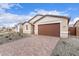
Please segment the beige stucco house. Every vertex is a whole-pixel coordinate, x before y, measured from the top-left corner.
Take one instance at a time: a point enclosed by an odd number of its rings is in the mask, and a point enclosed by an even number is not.
[[[51,15],[37,15],[35,16],[27,22],[24,22],[23,25],[23,33],[33,34],[38,35],[45,35],[58,37],[65,38],[69,37],[68,36],[68,28],[69,18],[65,16]]]

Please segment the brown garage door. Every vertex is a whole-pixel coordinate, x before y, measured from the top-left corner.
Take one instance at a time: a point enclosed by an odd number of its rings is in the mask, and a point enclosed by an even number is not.
[[[54,23],[52,24],[48,24],[38,25],[38,34],[40,35],[44,35],[55,36],[59,37],[60,35],[60,24],[58,23]]]

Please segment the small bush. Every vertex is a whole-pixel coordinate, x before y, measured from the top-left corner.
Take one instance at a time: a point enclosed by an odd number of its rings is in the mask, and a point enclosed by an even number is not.
[[[12,38],[9,38],[9,40],[12,40]]]
[[[23,35],[20,36],[23,37]]]
[[[21,33],[18,33],[19,36],[21,36]]]
[[[64,41],[61,42],[65,45],[67,43]]]
[[[9,36],[5,36],[5,38],[9,38]]]
[[[18,33],[19,36],[23,37],[23,33]]]

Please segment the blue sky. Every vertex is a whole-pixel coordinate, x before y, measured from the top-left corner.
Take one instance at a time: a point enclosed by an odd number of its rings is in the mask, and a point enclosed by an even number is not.
[[[50,14],[61,15],[70,17],[72,21],[74,21],[72,20],[76,21],[74,20],[79,18],[79,4],[77,3],[17,3],[15,4],[11,3],[13,4],[9,3],[4,4],[0,3],[0,14],[3,16],[0,16],[0,25],[5,25],[6,23],[7,26],[11,24],[12,24],[12,25],[17,23],[20,22],[26,21],[30,19],[32,17],[37,14]],[[74,22],[71,22],[71,24],[72,23]]]
[[[74,17],[78,17],[79,15],[79,11],[78,13],[79,9],[79,4],[75,3],[70,3],[72,4],[66,3],[46,3],[48,4],[44,3],[39,3],[41,4],[35,3],[36,4],[32,3],[21,3],[20,5],[23,7],[21,8],[16,9],[17,6],[15,6],[12,8],[6,11],[8,12],[21,15],[28,14],[36,9],[43,9],[49,11],[54,10],[62,12],[63,10],[63,12],[67,11],[67,15],[68,13],[70,18],[71,16],[72,20]]]

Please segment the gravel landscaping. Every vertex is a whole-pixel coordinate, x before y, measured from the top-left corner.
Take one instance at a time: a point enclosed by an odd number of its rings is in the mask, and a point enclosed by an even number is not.
[[[3,56],[50,56],[52,52],[52,51],[55,47],[57,43],[59,40],[59,38],[47,36],[38,36],[32,35],[31,37],[23,38],[23,39],[11,42],[1,45],[0,46],[0,55]]]
[[[53,50],[51,55],[54,56],[79,56],[79,37],[71,36],[69,38],[65,39],[60,39],[56,46],[54,50]]]
[[[7,35],[9,34],[1,36],[0,39],[0,43],[1,41],[0,46],[0,55],[3,56],[79,56],[79,37],[72,36],[68,36],[70,37],[65,39],[63,38],[54,37],[48,36],[39,36],[31,35],[31,36],[23,34],[18,34],[20,33],[16,34],[17,33],[13,34],[9,33],[11,34]],[[6,39],[1,39],[1,37],[4,38]],[[2,44],[5,43],[7,44]],[[11,36],[11,40],[10,38]],[[22,35],[24,36],[21,36]]]

